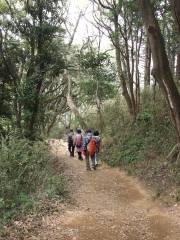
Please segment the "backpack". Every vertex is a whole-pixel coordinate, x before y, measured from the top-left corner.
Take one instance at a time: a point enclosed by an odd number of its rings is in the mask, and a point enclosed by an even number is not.
[[[96,152],[96,140],[93,138],[92,137],[89,143],[87,148],[88,148],[89,155],[92,157],[92,155],[93,157]]]
[[[69,144],[73,144],[73,137],[70,133],[68,136],[68,142]]]
[[[98,153],[100,150],[101,138],[98,136],[96,136],[96,152]]]
[[[81,148],[82,146],[82,135],[77,135],[76,138],[76,144],[75,144],[77,148]]]

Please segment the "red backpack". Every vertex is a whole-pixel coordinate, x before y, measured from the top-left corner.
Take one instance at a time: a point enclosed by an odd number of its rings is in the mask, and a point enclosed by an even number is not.
[[[96,140],[93,138],[92,137],[89,143],[87,149],[88,147],[88,151],[90,156],[94,156],[94,155],[96,151]]]

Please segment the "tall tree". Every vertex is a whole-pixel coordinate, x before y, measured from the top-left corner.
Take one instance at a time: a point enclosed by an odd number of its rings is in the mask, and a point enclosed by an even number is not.
[[[45,108],[42,108],[44,100],[47,102],[47,96],[48,89],[54,93],[55,91],[51,89],[53,79],[57,78],[65,66],[63,48],[64,28],[63,30],[64,13],[66,8],[64,0],[60,1],[52,0],[48,1],[44,0],[18,1],[20,0],[14,1],[5,0],[6,6],[6,10],[2,15],[3,19],[2,30],[2,43],[3,63],[7,73],[7,76],[12,83],[12,87],[14,107],[16,118],[17,127],[21,129],[24,135],[29,138],[33,139],[40,134],[43,122]],[[59,89],[62,85],[59,77]],[[59,98],[57,102],[61,102]]]
[[[67,97],[67,103],[70,110],[75,116],[77,119],[80,125],[84,130],[88,128],[87,124],[78,107],[72,96],[72,77],[69,73],[67,67],[64,71],[63,78],[66,81],[67,85],[67,90],[68,88],[66,99]],[[74,26],[72,23],[73,27],[73,29],[71,32],[67,27],[67,30],[69,34],[68,50],[69,54],[69,58],[71,59],[71,54],[72,46],[74,39],[80,20],[84,13],[82,12],[80,12],[76,22]],[[73,67],[79,68],[79,66],[75,66]],[[74,55],[76,55],[75,52]],[[77,65],[76,63],[75,65]],[[76,60],[77,62],[77,59]]]
[[[141,27],[141,24],[137,16],[137,9],[135,1],[128,2],[126,1],[112,1],[104,0],[106,1],[96,0],[92,0],[97,6],[97,12],[99,12],[99,17],[96,13],[95,18],[98,25],[103,28],[107,31],[110,38],[115,49],[116,57],[117,70],[122,89],[122,93],[126,101],[130,114],[135,118],[139,109],[140,83],[139,74],[140,50],[142,43],[142,39],[143,31]]]
[[[144,81],[144,86],[147,87],[145,86],[150,86],[150,82],[151,70],[151,51],[148,37],[146,38],[145,53],[145,66]]]
[[[171,8],[173,15],[176,27],[176,32],[177,30],[179,42],[177,52],[177,56],[176,73],[176,77],[179,82],[180,80],[180,1],[176,0],[169,0],[171,7]]]
[[[176,78],[179,83],[180,81],[180,47],[177,54],[177,58],[176,69]]]
[[[148,35],[152,53],[153,62],[153,66],[152,73],[154,77],[157,81],[160,87],[161,88],[169,106],[175,127],[177,132],[178,140],[179,142],[180,140],[180,95],[173,79],[172,73],[170,69],[169,63],[166,52],[164,40],[157,20],[155,16],[153,7],[150,0],[139,0],[139,5],[142,15],[143,19]]]
[[[180,37],[180,1],[178,0],[169,0],[169,3],[170,1],[172,11],[176,26],[178,34],[179,34],[179,39]]]
[[[97,117],[98,129],[102,130],[103,126],[102,109],[104,101],[115,97],[116,93],[116,75],[112,65],[110,56],[107,52],[103,52],[91,46],[85,51],[81,52],[80,57],[81,70],[80,83],[80,93],[84,101],[87,105],[91,105],[96,106],[97,112]]]

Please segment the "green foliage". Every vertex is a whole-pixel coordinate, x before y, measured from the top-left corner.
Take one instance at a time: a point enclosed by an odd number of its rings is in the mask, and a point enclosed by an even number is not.
[[[131,136],[130,138],[125,141],[121,148],[120,156],[119,160],[122,161],[123,164],[130,164],[138,160],[138,155],[140,150],[141,152],[143,149],[143,140],[141,139],[137,139],[137,136]]]
[[[51,131],[50,132],[48,138],[51,139],[62,139],[64,135],[65,133],[66,135],[66,130],[64,126],[63,125],[55,124]]]
[[[111,166],[115,167],[119,166],[122,167],[130,174],[136,175],[144,180],[155,189],[156,197],[160,197],[165,193],[167,197],[170,192],[174,200],[179,201],[180,173],[180,164],[177,162],[167,164],[166,157],[176,142],[176,134],[170,118],[168,108],[164,99],[160,92],[157,92],[156,99],[154,103],[151,90],[145,90],[141,95],[141,110],[137,116],[136,122],[134,121],[127,111],[127,109],[123,99],[112,100],[111,102],[106,103],[103,113],[104,124],[104,128],[102,133],[103,137],[103,142],[102,140],[103,148],[101,158]]]
[[[138,113],[137,118],[138,121],[148,122],[152,122],[153,115],[150,113],[145,111],[143,112]]]
[[[83,73],[81,76],[81,79],[79,83],[80,91],[80,95],[86,103],[91,104],[96,104],[97,96],[101,104],[104,100],[107,100],[114,97],[117,91],[116,86],[116,75],[112,65],[110,56],[105,52],[96,53],[96,49],[91,49],[90,51],[82,53],[80,57],[80,62],[82,67]]]
[[[0,14],[7,12],[8,12],[8,8],[4,0],[0,0]]]
[[[134,123],[122,107],[119,103],[114,104],[110,106],[112,107],[105,108],[104,114],[104,119],[106,119],[106,126],[111,125],[105,131],[105,135],[109,134],[113,139],[112,149],[109,149],[106,151],[111,152],[117,151],[116,152],[113,157],[109,157],[110,161],[114,163],[115,161],[115,165],[123,165],[130,164],[134,163],[138,161],[144,161],[147,157],[148,152],[153,149],[154,153],[162,154],[169,149],[172,144],[173,146],[172,137],[174,133],[172,126],[170,122],[169,115],[167,110],[160,114],[158,108],[150,106],[151,105],[149,102],[149,110],[147,107],[138,114],[136,122]],[[160,109],[162,106],[164,100],[159,99]],[[118,119],[118,114],[122,114],[121,123]],[[168,144],[169,148],[166,148]],[[166,138],[164,137],[166,134]],[[107,152],[104,154],[108,154]],[[115,158],[116,160],[112,160]],[[108,163],[108,157],[107,160]]]
[[[5,115],[6,118],[11,117],[11,125],[15,128],[18,122],[17,128],[21,128],[22,135],[32,139],[38,138],[42,132],[47,126],[43,120],[49,107],[53,101],[48,101],[49,93],[54,99],[54,105],[61,104],[60,98],[57,100],[61,89],[62,83],[61,79],[55,80],[65,67],[65,57],[66,47],[64,43],[64,36],[65,32],[62,26],[62,20],[66,3],[64,0],[60,1],[53,0],[47,1],[22,1],[18,0],[13,3],[13,7],[9,5],[4,1],[0,1],[2,44],[2,53],[0,57],[0,74],[2,79],[0,82],[0,117]],[[0,126],[1,133],[5,134],[2,126]],[[4,94],[1,96],[1,91]],[[58,90],[56,92],[54,88]]]
[[[38,198],[38,192],[40,193],[44,191],[45,193],[49,191],[50,194],[45,194],[46,197],[57,197],[62,199],[67,192],[66,187],[66,183],[64,177],[61,172],[60,176],[56,176],[53,172],[52,168],[49,162],[52,158],[49,153],[47,147],[44,143],[40,142],[30,142],[26,140],[21,139],[23,140],[11,138],[7,140],[2,140],[0,150],[0,197],[0,223],[2,224],[13,217],[31,210]]]
[[[57,175],[50,177],[47,181],[46,189],[45,192],[49,199],[50,198],[55,198],[55,197],[59,199],[59,198],[63,198],[67,197],[68,193],[67,188],[67,183],[65,178],[64,175]]]
[[[178,189],[176,193],[176,201],[179,202],[180,202],[180,189]]]
[[[97,68],[98,68],[104,65],[104,64],[106,65],[110,64],[110,56],[105,52],[101,52],[97,54],[95,51],[91,50],[89,53],[89,51],[83,54],[81,54],[80,59],[82,67],[84,67],[86,69],[92,69],[90,70]]]

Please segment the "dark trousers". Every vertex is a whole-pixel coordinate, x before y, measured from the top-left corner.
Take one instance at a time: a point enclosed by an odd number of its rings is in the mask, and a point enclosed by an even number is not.
[[[74,157],[74,153],[75,147],[73,144],[68,144],[68,149],[70,153],[70,156]]]
[[[90,166],[89,157],[90,157],[88,152],[87,149],[85,153],[86,155],[85,154],[86,158],[85,156],[86,162],[86,168],[87,170],[91,170]]]
[[[78,158],[79,160],[83,160],[82,156],[82,152],[78,152]]]
[[[95,169],[96,169],[95,157],[95,153],[92,157],[91,155],[92,168]]]

